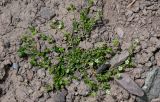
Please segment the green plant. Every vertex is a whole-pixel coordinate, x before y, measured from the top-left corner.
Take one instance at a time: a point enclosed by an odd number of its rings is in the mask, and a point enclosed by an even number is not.
[[[118,39],[119,38],[116,38],[112,40],[113,46],[118,47],[120,43]]]
[[[52,85],[47,84],[43,87],[45,87],[46,92],[48,92],[52,91],[53,88]]]
[[[88,6],[80,11],[80,19],[73,19],[72,28],[72,32],[68,32],[64,30],[64,24],[62,21],[58,20],[53,20],[51,26],[53,29],[57,29],[63,33],[64,35],[64,41],[65,39],[68,46],[68,48],[64,48],[60,46],[57,46],[56,43],[52,37],[48,35],[46,35],[42,33],[38,36],[40,36],[40,41],[42,42],[46,42],[52,47],[46,46],[47,47],[43,50],[37,49],[37,43],[38,43],[34,36],[37,34],[37,30],[34,28],[29,28],[32,33],[31,35],[26,35],[21,38],[22,43],[18,51],[18,55],[21,57],[28,57],[30,62],[32,66],[37,66],[40,68],[44,68],[49,71],[49,72],[53,77],[53,85],[46,85],[46,90],[49,91],[53,89],[57,89],[58,90],[65,87],[66,85],[70,84],[73,79],[79,79],[74,74],[76,71],[80,72],[85,83],[91,88],[93,92],[95,92],[99,89],[108,90],[110,87],[108,82],[113,78],[113,76],[118,74],[124,71],[125,67],[128,67],[132,65],[130,56],[119,68],[111,69],[105,73],[100,74],[96,74],[95,71],[100,65],[105,63],[106,60],[110,60],[105,56],[108,54],[114,54],[112,50],[112,48],[106,46],[106,45],[96,48],[94,48],[87,50],[79,48],[79,43],[87,38],[90,34],[97,21],[98,21],[101,15],[100,15],[99,11],[95,16],[91,17],[89,16],[90,12],[90,8],[91,8],[94,2],[91,0],[88,1]],[[76,8],[74,8],[75,6],[71,4],[68,10],[75,11],[76,13]],[[56,64],[52,64],[52,59],[55,59],[59,62]],[[57,57],[50,57],[53,53],[57,53]],[[92,80],[92,78],[88,75],[91,74],[93,78],[94,76],[96,80]],[[87,70],[88,70],[91,69],[92,73],[88,73]],[[117,45],[117,41],[114,41],[115,45]]]
[[[30,30],[32,35],[38,34],[37,33],[38,31],[37,30],[34,26],[30,26],[29,29]]]
[[[31,35],[26,35],[24,36],[23,36],[21,40],[22,42],[22,43],[19,49],[18,50],[18,55],[21,57],[26,57],[28,55],[33,55],[35,52],[35,42],[32,37],[29,36]]]
[[[84,8],[80,13],[80,26],[83,31],[83,35],[87,35],[90,34],[90,33],[92,30],[96,22],[96,19],[94,18],[90,18],[88,14],[89,14],[90,10],[90,7],[86,8]]]
[[[64,22],[59,20],[52,20],[51,27],[54,29],[63,29],[64,27]]]

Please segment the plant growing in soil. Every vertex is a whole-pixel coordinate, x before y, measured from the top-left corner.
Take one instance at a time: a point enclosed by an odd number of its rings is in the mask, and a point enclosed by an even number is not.
[[[79,43],[84,40],[88,37],[90,36],[90,34],[94,27],[97,21],[100,20],[101,15],[99,15],[99,10],[98,13],[94,16],[90,17],[89,14],[90,14],[90,10],[93,4],[93,0],[89,0],[88,5],[88,6],[81,10],[80,13],[80,19],[76,19],[76,18],[73,19],[72,28],[72,32],[69,32],[65,31],[63,21],[57,20],[53,20],[51,26],[54,29],[59,29],[64,35],[64,40],[66,40],[68,47],[66,49],[60,46],[57,46],[56,43],[52,37],[44,34],[39,34],[39,40],[42,42],[46,42],[53,47],[48,47],[40,51],[37,47],[37,43],[35,39],[35,35],[37,34],[37,30],[33,27],[31,29],[30,27],[31,35],[24,35],[21,39],[22,43],[18,51],[18,55],[21,57],[28,57],[31,64],[31,65],[36,66],[47,69],[52,76],[53,74],[53,85],[46,85],[46,86],[47,91],[49,91],[53,89],[53,88],[58,90],[65,87],[67,85],[71,83],[72,79],[75,79],[80,80],[76,75],[75,77],[75,72],[80,72],[82,77],[82,80],[91,88],[93,92],[98,90],[101,89],[106,90],[110,88],[108,81],[115,75],[123,71],[125,67],[127,67],[131,65],[131,59],[126,60],[122,65],[115,69],[111,69],[105,73],[100,74],[96,74],[95,71],[100,65],[105,63],[106,60],[110,60],[105,56],[108,54],[113,54],[112,48],[105,46],[100,47],[87,50],[82,49],[78,47]],[[58,56],[53,58],[59,62],[57,64],[53,64],[51,60],[54,59],[49,57],[53,52],[58,54]],[[69,11],[76,12],[76,7],[72,4],[66,9]],[[87,70],[91,70],[91,73],[87,72]],[[117,42],[114,43],[117,45]]]

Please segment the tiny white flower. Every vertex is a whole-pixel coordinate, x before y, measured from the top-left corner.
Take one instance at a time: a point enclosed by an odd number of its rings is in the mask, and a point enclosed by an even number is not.
[[[110,90],[106,90],[106,94],[109,95],[111,94]]]
[[[129,64],[129,60],[127,60],[126,59],[125,64]]]
[[[117,75],[116,73],[116,77],[119,79],[121,76],[121,74],[119,72]]]
[[[119,71],[122,71],[123,69],[122,65],[121,67],[120,65],[118,68]]]
[[[95,62],[98,63],[100,62],[99,59],[96,59]]]
[[[94,63],[93,62],[89,62],[89,66],[93,66]]]

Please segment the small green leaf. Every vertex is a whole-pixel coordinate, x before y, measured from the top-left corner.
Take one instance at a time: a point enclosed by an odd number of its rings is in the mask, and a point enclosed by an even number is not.
[[[67,69],[66,71],[67,75],[70,71],[70,69]]]
[[[95,59],[96,64],[97,63],[100,63],[99,59]]]
[[[36,35],[38,31],[36,29],[34,26],[30,26],[32,27],[29,27],[30,32],[31,30],[32,35]]]

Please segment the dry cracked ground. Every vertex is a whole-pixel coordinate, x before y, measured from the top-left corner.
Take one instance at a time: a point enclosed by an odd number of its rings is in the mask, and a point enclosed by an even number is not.
[[[73,81],[71,85],[60,91],[52,91],[48,93],[44,90],[44,83],[52,82],[52,78],[45,69],[40,69],[32,66],[28,63],[26,59],[18,58],[17,51],[20,45],[19,37],[27,31],[29,26],[35,26],[40,31],[46,34],[51,34],[59,45],[66,46],[62,42],[62,34],[53,29],[51,29],[49,25],[50,21],[54,18],[62,19],[66,25],[66,29],[70,29],[71,20],[74,15],[70,15],[66,9],[71,3],[75,5],[78,9],[83,8],[86,0],[0,0],[0,102],[160,102],[160,0],[95,0],[95,4],[96,6],[92,9],[101,9],[103,12],[103,24],[98,27],[92,31],[90,40],[89,38],[86,42],[81,42],[81,47],[90,48],[94,47],[98,42],[104,42],[110,44],[111,40],[117,35],[119,36],[121,50],[116,53],[121,53],[116,55],[116,58],[126,56],[125,53],[122,52],[129,48],[134,39],[139,42],[134,52],[133,60],[135,61],[136,67],[127,69],[123,74],[121,80],[113,80],[110,82],[111,86],[110,93],[106,94],[102,91],[98,91],[96,96],[89,96],[87,95],[89,88],[81,81]],[[113,63],[118,63],[116,59]],[[39,45],[43,47],[43,44]]]

